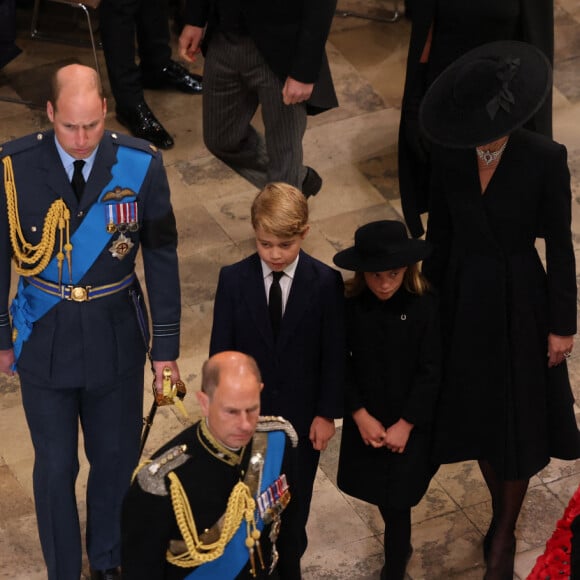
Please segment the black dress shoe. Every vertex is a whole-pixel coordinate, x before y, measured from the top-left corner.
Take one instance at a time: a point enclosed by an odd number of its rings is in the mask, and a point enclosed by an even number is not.
[[[311,167],[307,167],[307,172],[302,185],[302,192],[304,196],[308,199],[309,197],[314,196],[319,192],[322,186],[322,179],[318,173]]]
[[[146,88],[158,89],[170,87],[189,94],[200,94],[203,89],[202,76],[190,72],[184,67],[171,59],[168,64],[156,75],[143,75],[143,86]]]
[[[143,101],[131,109],[127,109],[117,108],[116,115],[117,120],[123,125],[129,129],[134,136],[147,140],[159,148],[164,149],[170,149],[174,144],[173,139],[157,119],[144,101]]]
[[[120,568],[115,568],[104,570],[95,570],[91,569],[90,576],[91,580],[121,580],[122,579]]]

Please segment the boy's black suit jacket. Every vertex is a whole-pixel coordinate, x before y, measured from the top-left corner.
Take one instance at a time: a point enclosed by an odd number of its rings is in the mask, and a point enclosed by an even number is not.
[[[264,385],[261,400],[261,415],[281,415],[292,423],[300,436],[307,436],[314,416],[337,418],[343,415],[343,394],[345,343],[343,281],[337,271],[301,251],[281,325],[278,341],[274,340],[270,322],[261,264],[257,253],[237,263],[222,268],[216,293],[210,349],[210,355],[226,350],[237,350],[255,357],[261,372]]]

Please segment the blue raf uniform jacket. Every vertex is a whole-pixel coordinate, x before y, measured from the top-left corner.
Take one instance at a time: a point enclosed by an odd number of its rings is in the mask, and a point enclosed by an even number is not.
[[[180,298],[177,256],[177,235],[166,175],[161,156],[154,147],[142,140],[106,131],[98,149],[92,170],[80,201],[76,198],[57,151],[53,130],[24,137],[4,145],[0,151],[0,157],[10,156],[12,160],[21,228],[27,241],[35,245],[40,241],[45,217],[49,206],[61,197],[71,211],[70,231],[71,237],[112,177],[111,173],[121,146],[145,152],[152,157],[137,198],[139,230],[124,232],[134,245],[121,260],[110,251],[121,233],[113,232],[97,258],[78,284],[84,286],[100,286],[118,282],[134,270],[137,253],[141,246],[153,331],[152,354],[153,360],[174,360],[178,357],[179,341]],[[62,300],[35,323],[18,360],[18,372],[36,384],[62,388],[83,386],[91,388],[133,373],[144,364],[145,345],[129,290],[124,290],[113,295],[81,303]],[[11,327],[8,312],[12,249],[10,238],[4,178],[0,190],[0,349],[12,349]],[[107,218],[103,209],[102,227],[107,228]],[[66,268],[62,283],[69,283]],[[73,246],[72,259],[74,263],[76,253]]]

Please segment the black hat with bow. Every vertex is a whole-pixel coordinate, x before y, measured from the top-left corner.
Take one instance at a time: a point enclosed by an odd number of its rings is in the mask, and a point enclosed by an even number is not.
[[[419,114],[419,119],[424,132],[434,143],[451,148],[471,148],[490,143],[507,135],[523,125],[536,113],[548,95],[552,85],[552,71],[547,57],[537,48],[527,43],[516,41],[497,41],[475,48],[458,59],[442,72],[429,88],[423,100]]]

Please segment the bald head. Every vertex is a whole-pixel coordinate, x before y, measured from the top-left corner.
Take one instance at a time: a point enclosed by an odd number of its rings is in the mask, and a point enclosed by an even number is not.
[[[103,99],[103,92],[99,77],[95,69],[90,67],[78,64],[72,64],[60,68],[53,74],[51,85],[51,94],[50,101],[55,109],[57,108],[59,99],[61,95],[65,98],[69,98],[73,95],[85,95],[95,93],[101,99]]]
[[[262,381],[260,372],[254,359],[248,355],[235,351],[224,351],[213,356],[205,362],[202,368],[202,381],[201,390],[211,397],[215,391],[216,387],[223,381],[230,379],[238,379],[250,376],[254,378],[257,384],[261,384]]]
[[[257,425],[260,409],[260,395],[262,386],[259,370],[253,358],[239,352],[227,351],[212,356],[202,367],[202,390],[196,393],[203,415],[206,419],[208,427],[214,437],[228,447],[234,449],[244,446],[251,440]]]
[[[46,109],[49,120],[53,123],[56,139],[65,152],[75,159],[87,159],[97,148],[104,134],[105,129],[106,101],[103,97],[99,77],[94,69],[82,65],[74,64],[59,69],[54,75],[52,85],[52,97],[47,103]]]

